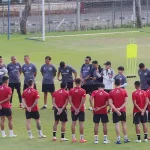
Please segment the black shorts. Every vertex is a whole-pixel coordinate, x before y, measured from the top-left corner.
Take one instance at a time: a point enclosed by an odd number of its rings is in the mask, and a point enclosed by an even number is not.
[[[83,111],[79,112],[78,116],[77,114],[76,116],[74,111],[71,112],[72,121],[75,121],[79,120],[79,122],[84,122],[85,120],[85,112]]]
[[[24,84],[23,89],[23,91],[27,89],[28,88],[29,88],[28,84]],[[36,87],[36,84],[34,84],[34,89],[38,89]]]
[[[105,92],[110,93],[111,91],[111,89],[104,89]]]
[[[17,83],[9,83],[9,87],[12,89],[20,90],[21,86],[21,82]]]
[[[3,83],[0,83],[0,87],[2,84]]]
[[[101,121],[103,123],[108,123],[109,122],[108,115],[106,114],[93,114],[93,122],[95,123],[99,123]]]
[[[42,84],[42,92],[46,93],[50,92],[51,93],[55,92],[55,88],[54,84]]]
[[[67,90],[69,90],[73,88],[73,82],[69,82],[65,83],[67,84]]]
[[[133,124],[135,124],[146,123],[148,120],[146,112],[145,113],[143,117],[141,114],[141,112],[136,112],[138,113],[134,113],[133,116]]]
[[[81,88],[83,88],[86,92],[86,94],[92,95],[91,94],[93,91],[93,85],[82,85]]]
[[[67,114],[67,110],[66,109],[64,110],[63,111],[60,115],[57,115],[58,110],[56,108],[54,111],[54,115],[55,121],[67,122],[68,120]]]
[[[26,119],[31,119],[32,118],[38,120],[40,117],[40,115],[38,111],[31,112],[25,111],[26,117]]]
[[[126,112],[121,112],[121,116],[120,116],[115,112],[113,112],[113,123],[117,123],[121,121],[122,121],[126,122]]]
[[[148,121],[150,124],[150,112],[148,112]]]
[[[143,91],[147,91],[149,89],[142,89]]]
[[[6,117],[12,116],[12,112],[10,108],[2,108],[0,111],[0,116],[8,116]]]

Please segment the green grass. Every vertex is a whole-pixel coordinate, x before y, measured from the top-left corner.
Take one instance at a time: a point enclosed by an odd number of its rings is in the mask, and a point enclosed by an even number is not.
[[[43,104],[43,95],[41,92],[41,83],[42,77],[39,71],[41,66],[44,62],[44,57],[48,55],[52,56],[52,63],[58,68],[59,63],[62,59],[68,64],[74,67],[78,72],[78,77],[80,68],[84,61],[85,56],[90,55],[93,60],[98,60],[102,66],[105,61],[110,60],[112,63],[112,68],[116,70],[119,65],[126,66],[126,46],[129,42],[130,38],[135,38],[136,42],[139,46],[138,57],[138,62],[144,62],[149,68],[150,64],[149,60],[150,50],[149,52],[150,46],[149,42],[150,40],[150,33],[139,32],[140,33],[113,34],[115,35],[100,35],[80,37],[75,37],[53,38],[47,39],[46,42],[41,42],[25,40],[25,36],[15,35],[11,35],[11,40],[7,42],[6,36],[0,36],[0,53],[4,58],[4,62],[8,64],[12,55],[16,56],[19,62],[23,65],[23,56],[28,53],[31,57],[31,62],[36,64],[38,70],[38,74],[36,79],[41,98],[40,97],[39,106],[40,108]],[[4,139],[0,138],[0,150],[36,150],[45,149],[43,150],[53,149],[58,150],[56,149],[66,150],[85,149],[89,150],[94,149],[103,149],[112,150],[123,149],[121,150],[130,149],[135,149],[139,150],[144,149],[149,149],[150,143],[146,143],[136,144],[133,142],[136,138],[134,127],[132,123],[132,105],[131,94],[133,90],[134,92],[133,84],[135,80],[139,80],[138,79],[128,79],[128,85],[127,90],[129,94],[129,103],[127,107],[127,115],[128,135],[131,140],[130,144],[115,145],[116,136],[113,123],[112,122],[111,115],[109,116],[110,122],[108,125],[108,137],[112,144],[106,145],[101,144],[103,139],[102,129],[100,124],[99,137],[99,144],[94,146],[93,141],[93,131],[92,112],[86,110],[85,133],[85,137],[89,142],[82,144],[77,143],[73,144],[70,142],[64,143],[60,143],[58,140],[55,144],[51,141],[52,135],[53,116],[53,112],[51,109],[51,98],[49,95],[48,102],[48,110],[40,111],[43,133],[47,135],[47,139],[37,139],[38,135],[35,126],[34,119],[32,122],[32,132],[35,137],[32,141],[28,139],[28,135],[25,126],[25,118],[24,111],[18,108],[18,100],[16,92],[13,99],[13,112],[14,132],[19,136],[13,140],[8,138]],[[68,111],[69,121],[67,125],[66,137],[71,140],[71,132],[70,127],[71,125],[70,110]],[[105,32],[107,31],[88,31],[86,32],[60,33],[52,33],[49,35],[79,34],[84,33],[90,33]],[[129,30],[127,29],[120,29],[118,30],[112,30],[106,32],[116,32]],[[78,127],[77,125],[76,132],[77,139],[79,139]],[[60,127],[59,125],[57,135],[60,139]],[[56,81],[56,88],[59,89],[59,83],[60,82]],[[87,98],[87,107],[89,106],[88,97]],[[142,30],[148,31],[149,27]],[[8,129],[6,126],[6,132],[8,135]]]

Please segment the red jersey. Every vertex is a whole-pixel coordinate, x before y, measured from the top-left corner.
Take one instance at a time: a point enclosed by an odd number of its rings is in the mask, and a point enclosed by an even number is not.
[[[147,96],[148,97],[146,92],[142,90],[138,90],[132,93],[132,100],[137,102],[136,103],[141,109],[145,109],[144,108],[146,101]],[[134,105],[133,112],[140,112]]]
[[[74,87],[76,88],[72,88],[69,93],[69,96],[71,96],[73,105],[76,107],[74,108],[79,108],[80,105],[83,97],[86,98],[86,94],[85,90],[79,87]],[[80,111],[84,111],[84,103],[83,105],[80,110]],[[71,106],[71,111],[76,111],[72,108]]]
[[[2,101],[8,98],[9,94],[11,96],[12,95],[12,91],[10,87],[3,85],[1,86],[0,87],[0,101]],[[2,107],[5,108],[10,108],[10,101],[8,101],[6,102],[1,104]]]
[[[35,100],[40,98],[39,93],[38,95],[38,91],[33,88],[29,88],[31,87],[27,88],[24,92],[23,91],[22,98],[25,99],[26,104],[29,108],[30,107],[34,104]],[[38,107],[36,104],[32,109],[31,111],[34,112],[34,111],[38,111]]]
[[[150,103],[150,89],[149,88],[146,92]],[[150,105],[148,105],[148,110],[150,113]]]
[[[91,96],[94,98],[94,108],[99,107],[101,107],[105,105],[106,103],[107,101],[108,103],[109,98],[109,94],[107,93],[103,90],[95,90],[97,91],[93,91]],[[93,111],[94,114],[107,114],[107,107],[106,107],[102,109],[100,109],[100,110],[95,112]]]
[[[68,92],[64,89],[61,89],[59,90],[55,92],[54,91],[53,97],[55,98],[55,102],[57,106],[57,107],[62,108],[65,104],[69,96]]]
[[[120,108],[124,103],[125,102],[125,98],[128,97],[126,90],[121,88],[117,88],[113,90],[109,93],[109,95],[113,102],[113,104],[116,108]],[[125,112],[126,111],[126,107],[125,107],[121,109],[120,112]],[[115,111],[113,110],[112,110],[113,112]]]

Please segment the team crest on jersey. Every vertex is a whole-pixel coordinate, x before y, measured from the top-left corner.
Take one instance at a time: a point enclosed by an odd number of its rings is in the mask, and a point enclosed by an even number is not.
[[[50,66],[49,70],[51,71],[52,69]]]
[[[1,86],[0,90],[4,90],[3,86],[2,88]]]
[[[70,70],[66,70],[67,74],[69,71]]]
[[[122,78],[119,79],[122,80]]]
[[[78,92],[78,89],[76,89],[75,92]]]
[[[28,93],[31,93],[31,90],[29,90]]]
[[[33,69],[31,68],[33,67],[29,67],[29,70]]]
[[[98,93],[101,95],[103,95],[103,92]]]
[[[144,73],[145,77],[147,74],[148,73]]]
[[[120,93],[119,89],[118,91],[117,89],[116,93]]]
[[[16,66],[16,69],[19,69],[19,66]]]

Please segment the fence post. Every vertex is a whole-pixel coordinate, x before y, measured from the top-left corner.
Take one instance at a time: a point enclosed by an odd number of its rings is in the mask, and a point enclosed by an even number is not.
[[[135,5],[135,0],[133,0],[133,15],[132,19],[133,23],[133,27],[135,27],[135,20],[136,16],[135,18],[136,14],[136,12],[135,8],[136,10]]]
[[[121,26],[122,28],[123,18],[123,1],[121,0]]]
[[[2,3],[2,11],[3,23],[3,31],[2,31],[4,35],[5,30],[4,32],[5,28],[4,30],[5,26],[4,28],[5,24],[5,21],[4,23],[5,19],[5,14],[4,9],[4,5]]]
[[[114,29],[115,25],[115,2],[113,2],[112,7],[112,26]]]
[[[50,33],[50,0],[49,0],[48,5],[48,19],[49,31]]]
[[[78,32],[80,29],[80,15],[81,17],[80,10],[80,6],[81,8],[80,3],[80,1],[77,1],[76,3],[77,15],[76,24]]]
[[[149,23],[149,0],[147,0],[147,26]]]

